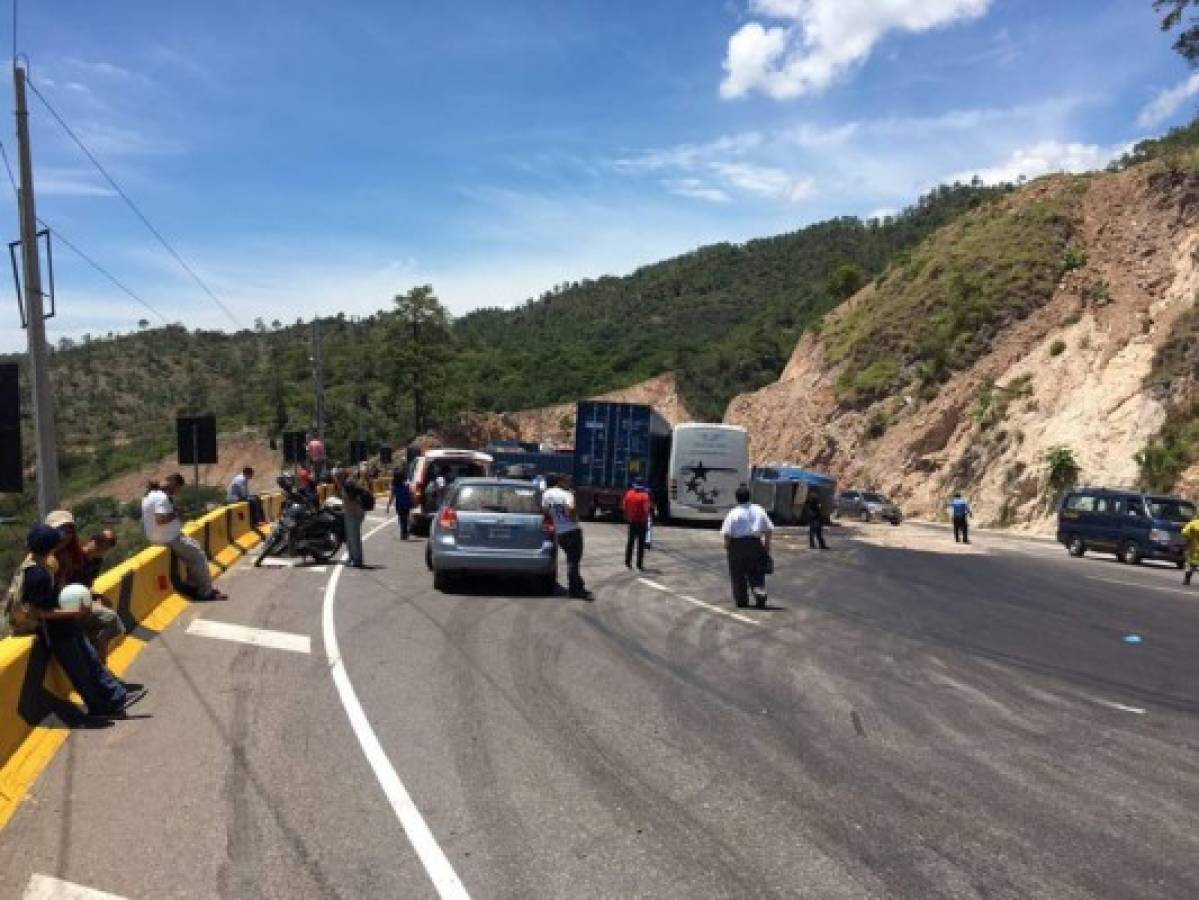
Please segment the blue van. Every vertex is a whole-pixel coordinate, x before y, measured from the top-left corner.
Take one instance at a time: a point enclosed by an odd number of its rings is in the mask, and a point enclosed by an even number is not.
[[[1135,565],[1146,559],[1170,561],[1182,569],[1184,563],[1186,544],[1180,528],[1196,516],[1196,506],[1183,498],[1130,491],[1099,488],[1076,488],[1066,494],[1060,507],[1057,538],[1073,556],[1081,557],[1089,550],[1114,553],[1122,562]]]

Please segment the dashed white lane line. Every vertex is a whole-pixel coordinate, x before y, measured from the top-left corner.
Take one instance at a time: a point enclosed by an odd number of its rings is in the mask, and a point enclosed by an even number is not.
[[[1098,704],[1116,710],[1138,715],[1145,715],[1146,709],[1131,706],[1099,698],[1087,698]]]
[[[124,900],[118,895],[93,889],[46,875],[33,874],[22,896],[22,900]]]
[[[259,566],[265,568],[287,568],[299,571],[322,573],[327,571],[327,565],[310,565],[304,564],[304,560],[296,559],[284,559],[268,558],[260,561]]]
[[[757,620],[696,598],[676,591],[666,586],[647,578],[639,577],[638,581],[653,589],[693,605],[704,608],[713,613],[750,625],[761,626],[761,622]]]
[[[1132,587],[1161,592],[1199,596],[1199,590],[1182,586],[1175,587],[1150,585],[1138,582],[1087,575],[1083,576],[1089,580]]]
[[[197,618],[190,623],[186,631],[187,634],[215,639],[249,644],[266,648],[286,650],[306,654],[311,653],[311,640],[309,636],[291,633],[261,629]]]
[[[469,896],[451,864],[438,844],[390,761],[370,723],[352,685],[340,653],[334,622],[334,607],[337,587],[344,568],[338,567],[331,576],[325,590],[322,612],[322,634],[331,674],[340,699],[362,749],[405,833],[423,865],[441,900],[469,900]],[[364,535],[364,541],[383,528],[393,524],[387,520]]]

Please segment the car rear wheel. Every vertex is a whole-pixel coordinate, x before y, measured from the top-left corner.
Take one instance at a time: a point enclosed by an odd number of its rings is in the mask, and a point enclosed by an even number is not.
[[[536,587],[538,592],[546,596],[551,596],[556,593],[557,585],[556,573],[552,573],[538,576],[536,580]]]
[[[1124,545],[1121,557],[1122,561],[1129,565],[1139,565],[1141,562],[1141,554],[1139,548],[1135,542],[1129,541]]]
[[[862,510],[859,517],[861,522],[865,523],[869,523],[871,520],[871,515],[869,510]]]
[[[433,571],[433,589],[440,592],[448,592],[450,585],[450,575],[446,571],[440,570]]]
[[[1086,546],[1080,537],[1074,536],[1069,540],[1068,547],[1068,551],[1071,556],[1078,557],[1082,557],[1086,552]]]
[[[433,566],[431,552],[431,547],[428,545],[426,545],[425,555],[425,562],[426,566],[429,571],[433,571]]]

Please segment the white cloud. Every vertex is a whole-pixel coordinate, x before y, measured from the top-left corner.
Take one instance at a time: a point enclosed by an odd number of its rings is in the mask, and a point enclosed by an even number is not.
[[[1076,173],[1101,169],[1129,148],[1126,144],[1110,146],[1048,140],[1012,152],[1006,160],[998,164],[975,170],[960,172],[944,180],[948,182],[958,181],[967,182],[977,175],[984,183],[991,184],[1016,181],[1021,176],[1030,179],[1051,173],[1062,172]]]
[[[724,65],[725,77],[719,90],[724,98],[738,98],[756,90],[780,101],[823,90],[869,56],[875,46],[889,31],[920,32],[985,15],[991,0],[750,0],[749,13],[787,24],[767,26],[758,21],[748,22],[730,37]]]
[[[721,204],[731,202],[731,198],[725,191],[711,185],[699,178],[680,178],[664,180],[664,184],[671,193],[681,196]]]
[[[1172,117],[1183,105],[1186,101],[1199,94],[1199,73],[1196,73],[1177,85],[1161,92],[1141,110],[1137,120],[1137,125],[1143,128],[1155,127]]]
[[[94,170],[43,166],[38,169],[35,182],[36,193],[40,196],[62,196],[91,197],[114,196],[115,192],[106,184],[102,182]]]
[[[713,169],[731,184],[743,190],[763,196],[793,203],[800,202],[810,197],[815,191],[815,183],[811,178],[795,175],[777,168],[742,162],[734,163],[729,162],[721,163],[713,163]]]

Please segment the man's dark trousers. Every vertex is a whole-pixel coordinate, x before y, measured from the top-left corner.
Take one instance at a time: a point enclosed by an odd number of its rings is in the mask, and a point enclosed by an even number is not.
[[[953,520],[953,525],[955,542],[969,543],[968,530],[968,519],[964,516],[955,516]]]
[[[575,529],[570,531],[560,532],[558,536],[558,544],[566,557],[568,573],[568,592],[573,597],[580,597],[585,595],[586,591],[585,583],[580,573],[580,566],[584,547],[582,529]]]
[[[815,549],[818,545],[820,549],[828,549],[823,536],[823,520],[817,515],[809,519],[809,542],[810,548]]]
[[[408,540],[409,532],[410,508],[397,507],[397,516],[402,540]]]
[[[248,506],[251,514],[252,526],[263,524],[267,521],[265,517],[261,500],[258,495],[250,494],[247,499]]]
[[[765,573],[763,563],[765,552],[764,546],[758,537],[744,537],[731,539],[727,552],[728,564],[734,599],[738,607],[747,606],[749,601],[748,590],[763,591],[765,586]]]
[[[52,653],[83,700],[89,714],[102,715],[119,711],[126,697],[126,690],[100,661],[95,651],[76,622],[72,620],[51,620],[43,623],[43,633]]]
[[[636,547],[636,563],[638,570],[643,569],[643,565],[648,527],[648,523],[643,522],[639,523],[632,522],[628,523],[628,533],[625,554],[625,564],[628,568],[632,563],[634,544]]]

